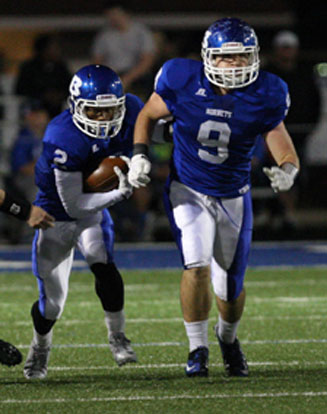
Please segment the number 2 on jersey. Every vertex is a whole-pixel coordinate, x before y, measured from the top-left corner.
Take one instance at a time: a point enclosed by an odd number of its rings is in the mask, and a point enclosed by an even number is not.
[[[210,152],[203,149],[199,149],[198,154],[201,159],[210,163],[215,164],[220,164],[224,162],[229,156],[228,151],[228,145],[230,140],[231,130],[227,123],[210,120],[208,120],[203,123],[200,126],[197,138],[201,145],[214,148],[215,146],[217,149],[217,155],[211,154]],[[210,132],[218,132],[219,134],[218,139],[210,139]]]

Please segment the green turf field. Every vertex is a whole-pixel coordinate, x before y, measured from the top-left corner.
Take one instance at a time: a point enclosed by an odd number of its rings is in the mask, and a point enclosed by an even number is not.
[[[287,413],[327,413],[327,270],[304,268],[289,270],[249,270],[247,276],[247,303],[242,323],[239,330],[239,337],[249,362],[250,374],[249,378],[231,379],[224,376],[220,353],[212,329],[217,317],[216,308],[212,309],[210,321],[210,378],[185,378],[183,369],[188,350],[179,304],[179,271],[124,272],[126,295],[127,336],[133,341],[139,359],[138,363],[120,368],[115,365],[106,343],[106,332],[101,307],[93,288],[93,278],[87,273],[72,273],[70,291],[63,316],[54,329],[54,341],[47,380],[33,382],[25,380],[22,373],[23,365],[12,368],[0,366],[0,414],[125,413],[155,414],[214,413],[280,414]],[[32,325],[29,313],[31,305],[37,298],[36,282],[32,275],[24,273],[0,273],[0,337],[17,345],[26,357],[32,334]]]

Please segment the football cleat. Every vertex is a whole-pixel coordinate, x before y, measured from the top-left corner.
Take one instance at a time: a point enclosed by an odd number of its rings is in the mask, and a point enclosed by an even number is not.
[[[50,355],[50,347],[42,348],[32,343],[25,363],[24,368],[24,376],[28,379],[44,379],[47,375],[47,368]]]
[[[13,366],[21,363],[22,359],[22,355],[20,351],[13,345],[9,343],[2,340],[0,340],[0,363],[1,363],[8,366]]]
[[[208,361],[209,351],[207,347],[201,346],[189,353],[187,363],[185,369],[186,376],[191,377],[208,377]]]
[[[109,347],[117,364],[121,366],[127,363],[137,362],[137,357],[130,344],[131,341],[127,339],[123,332],[120,332],[110,334],[109,339]]]
[[[237,338],[235,340],[232,344],[227,344],[222,341],[219,337],[218,332],[218,324],[215,327],[215,332],[221,349],[225,370],[228,376],[245,377],[249,375],[247,362],[245,356],[242,351],[240,344]]]

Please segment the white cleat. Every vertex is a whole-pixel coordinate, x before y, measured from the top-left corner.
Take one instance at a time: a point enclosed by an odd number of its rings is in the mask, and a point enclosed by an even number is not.
[[[109,339],[109,347],[117,364],[121,366],[127,363],[137,362],[137,357],[130,344],[130,340],[128,340],[122,332],[119,332],[110,334]]]
[[[24,368],[24,376],[28,379],[44,379],[47,375],[47,368],[50,355],[50,347],[42,348],[32,343],[25,363]]]

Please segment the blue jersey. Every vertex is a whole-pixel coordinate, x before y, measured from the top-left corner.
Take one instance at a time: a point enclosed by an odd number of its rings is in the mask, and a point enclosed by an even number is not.
[[[133,135],[136,118],[143,105],[142,101],[137,97],[130,94],[126,94],[126,111],[122,127],[118,135],[111,139],[97,139],[89,137],[77,128],[74,124],[69,110],[66,110],[52,120],[47,127],[43,141],[43,148],[42,153],[36,164],[35,171],[35,180],[39,190],[36,199],[35,204],[42,207],[59,221],[73,220],[67,214],[60,200],[55,183],[54,169],[57,168],[67,171],[75,172],[80,171],[84,173],[93,165],[97,165],[99,161],[108,156],[131,155],[133,146]]]
[[[236,197],[250,189],[250,163],[257,136],[273,129],[285,118],[289,105],[288,85],[277,76],[267,72],[261,71],[256,81],[247,87],[232,90],[226,95],[217,94],[205,76],[202,63],[194,60],[177,58],[167,61],[160,70],[156,79],[155,92],[160,95],[174,117],[173,134],[174,148],[173,152],[171,174],[172,178],[204,194],[217,197]]]

